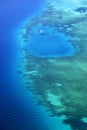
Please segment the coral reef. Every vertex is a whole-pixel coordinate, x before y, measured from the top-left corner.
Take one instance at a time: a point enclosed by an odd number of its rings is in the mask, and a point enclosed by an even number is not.
[[[44,10],[40,15],[33,18],[32,18],[30,22],[26,24],[24,33],[21,32],[23,42],[25,43],[23,51],[24,51],[23,59],[22,60],[24,59],[25,61],[22,68],[20,68],[20,73],[28,87],[28,89],[32,91],[35,95],[37,95],[39,101],[51,112],[52,116],[59,116],[66,115],[66,119],[63,123],[70,124],[72,129],[75,130],[87,130],[87,123],[82,120],[83,118],[87,118],[87,27],[87,14],[86,12],[80,13],[76,11],[72,10],[56,10],[52,7],[54,6],[49,6],[44,9]],[[52,27],[52,26],[55,27],[58,32],[62,32],[68,36],[69,40],[73,45],[77,46],[78,51],[77,55],[71,56],[72,57],[68,57],[56,58],[58,57],[52,58],[53,57],[47,58],[42,58],[35,56],[31,55],[26,47],[27,42],[29,42],[28,40],[32,35],[32,31],[34,27],[39,24],[42,26],[48,25]],[[80,127],[79,124],[83,126]]]

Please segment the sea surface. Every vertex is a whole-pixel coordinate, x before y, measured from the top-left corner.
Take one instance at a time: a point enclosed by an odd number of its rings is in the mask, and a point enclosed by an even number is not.
[[[13,30],[15,30],[21,23],[27,19],[27,17],[31,17],[39,12],[42,8],[45,3],[45,0],[4,0],[0,1],[0,130],[61,130],[70,130],[70,128],[68,125],[64,125],[61,118],[54,117],[50,117],[50,113],[49,113],[45,110],[43,106],[37,105],[37,99],[28,91],[27,91],[26,87],[21,78],[16,73],[16,66],[19,59],[19,49],[21,45],[15,42],[13,34]]]

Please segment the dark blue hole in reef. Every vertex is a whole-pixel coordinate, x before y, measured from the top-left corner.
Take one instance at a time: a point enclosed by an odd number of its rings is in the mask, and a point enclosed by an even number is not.
[[[76,47],[71,44],[68,40],[67,36],[64,34],[57,31],[54,27],[46,26],[43,27],[39,25],[37,26],[32,28],[32,35],[29,37],[27,46],[30,53],[33,55],[40,57],[65,57],[72,56],[76,54]]]

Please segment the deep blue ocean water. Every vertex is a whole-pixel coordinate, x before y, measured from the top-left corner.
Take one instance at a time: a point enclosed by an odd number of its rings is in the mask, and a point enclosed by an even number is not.
[[[40,10],[45,1],[43,0],[17,0],[2,0],[4,1],[0,1],[0,130],[59,130],[57,129],[65,130],[65,129],[69,130],[69,127],[64,125],[61,123],[61,119],[59,119],[55,117],[52,118],[48,115],[50,114],[46,112],[42,106],[40,106],[36,105],[36,101],[35,99],[30,92],[26,90],[26,86],[25,88],[24,85],[20,77],[17,76],[15,71],[16,69],[16,65],[18,58],[18,54],[19,48],[15,41],[13,40],[12,39],[12,33],[14,29],[17,26],[28,17],[30,16],[30,17],[36,13]]]

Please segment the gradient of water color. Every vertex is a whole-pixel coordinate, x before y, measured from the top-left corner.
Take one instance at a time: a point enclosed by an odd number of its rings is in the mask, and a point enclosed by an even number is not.
[[[31,0],[33,1],[27,0],[9,0],[5,1],[0,1],[0,48],[1,52],[0,50],[0,130],[56,130],[60,129],[63,130],[67,129],[68,130],[70,128],[67,126],[62,124],[60,119],[56,118],[51,118],[48,114],[43,108],[42,106],[38,106],[36,105],[36,101],[35,99],[29,91],[28,91],[23,83],[21,78],[17,76],[15,72],[16,68],[15,69],[16,65],[19,55],[18,54],[19,47],[12,39],[12,30],[28,17],[30,16],[30,17],[37,12],[38,12],[41,6],[46,1],[40,0],[42,1],[36,0]]]

